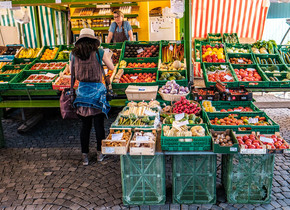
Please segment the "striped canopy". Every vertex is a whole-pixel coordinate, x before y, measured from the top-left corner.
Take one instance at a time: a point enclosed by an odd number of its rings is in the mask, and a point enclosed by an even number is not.
[[[236,32],[239,37],[248,38],[253,38],[257,40],[262,38],[265,22],[270,3],[269,4],[269,0],[192,0],[192,31],[193,37],[206,37],[208,33],[232,33]]]

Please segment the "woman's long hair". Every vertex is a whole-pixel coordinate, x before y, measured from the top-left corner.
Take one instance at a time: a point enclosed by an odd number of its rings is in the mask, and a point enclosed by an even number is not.
[[[88,60],[92,52],[97,52],[99,47],[100,43],[98,40],[94,39],[86,38],[82,38],[82,39],[78,41],[75,45],[74,49],[72,51],[73,55],[76,56],[82,60]]]

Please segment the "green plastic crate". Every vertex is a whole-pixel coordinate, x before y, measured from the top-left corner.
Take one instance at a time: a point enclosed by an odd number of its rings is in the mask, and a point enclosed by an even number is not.
[[[16,75],[16,74],[14,75],[0,75],[0,81],[4,81],[2,82],[0,82],[0,90],[6,90],[10,89],[9,85],[9,81],[11,81]]]
[[[201,48],[201,41],[196,39],[195,38],[194,47],[194,52],[195,58],[195,62],[201,62],[202,56],[201,58],[202,53]],[[200,54],[200,58],[198,59],[196,55],[197,51],[198,50]]]
[[[289,88],[290,86],[290,80],[288,80],[285,74],[281,75],[281,73],[279,77],[279,74],[270,74],[266,73],[265,75],[268,77],[270,82],[269,81],[269,86],[275,88]],[[271,77],[275,77],[280,81],[273,81],[272,82]],[[287,81],[282,81],[283,79],[287,79]]]
[[[230,48],[234,48],[233,47],[237,49],[243,49],[241,48],[249,50],[249,53],[247,53],[233,52],[233,53],[237,53],[242,55],[245,54],[251,54],[252,50],[251,52],[251,45],[249,44],[237,44],[225,43],[226,49],[226,53],[229,54],[233,54],[230,52],[228,52],[229,47]]]
[[[35,65],[33,64],[40,63],[55,63],[64,62],[68,63],[68,60],[43,60],[35,59],[31,64],[27,65],[26,66],[24,70],[31,70],[31,68]],[[65,69],[65,65],[62,69],[56,69],[50,70],[42,69],[36,70],[39,71],[63,71]]]
[[[225,110],[241,107],[250,107],[253,111],[254,112],[258,113],[263,112],[251,101],[212,101],[212,106],[216,108],[217,111],[220,111],[222,109],[227,109]],[[237,113],[237,111],[230,111],[225,113],[233,114]],[[240,113],[244,113],[246,112],[242,112]]]
[[[286,76],[289,71],[290,73],[290,69],[284,64],[278,64],[274,65],[258,65],[263,72],[268,75],[277,76]],[[271,68],[275,67],[279,69],[280,70],[271,71],[267,69],[273,67]]]
[[[129,85],[144,86],[156,86],[157,84],[157,70],[152,69],[150,70],[141,70],[143,71],[137,70],[126,70],[125,69],[124,74],[145,73],[156,73],[156,82],[146,83],[112,83],[112,88],[115,89],[126,89]]]
[[[163,45],[164,46],[168,46],[168,44],[174,44],[172,45],[176,44],[178,47],[180,44],[184,45],[184,40],[179,41],[179,40],[170,41],[164,40],[163,39],[160,43],[159,54],[159,56],[162,64],[163,61],[162,50]],[[184,60],[182,60],[180,61],[186,63],[184,62],[186,57],[186,56],[184,51]]]
[[[60,52],[63,51],[68,51],[68,52],[73,50],[74,46],[75,45],[61,45],[60,48],[57,53],[55,57],[55,60],[67,60],[68,62],[69,58],[69,52],[68,55],[68,59],[57,59],[59,55]]]
[[[141,71],[146,70],[156,70],[157,72],[158,68],[158,58],[145,58],[147,59],[141,58],[135,58],[131,59],[132,58],[128,59],[124,59],[127,63],[128,66],[128,63],[155,63],[156,65],[156,67],[154,68],[143,68],[139,67],[133,68],[119,68],[117,69],[132,70],[140,70],[138,71],[143,70]],[[119,66],[121,61],[121,59],[119,62]]]
[[[222,39],[222,34],[220,33],[208,33],[207,36],[208,41],[210,39]]]
[[[173,161],[172,188],[172,197],[173,203],[186,204],[216,204],[216,181],[217,155],[175,155],[173,157]]]
[[[54,82],[57,77],[57,76],[49,83],[21,83],[26,79],[27,79],[29,75],[34,74],[45,74],[49,73],[56,74],[58,75],[60,71],[38,71],[28,70],[30,71],[25,70],[21,72],[16,76],[9,82],[9,85],[11,89],[19,90],[32,89],[44,89],[49,90],[47,89],[52,89],[52,82]]]
[[[290,65],[290,50],[289,45],[278,45],[277,54],[279,54],[281,58],[282,59],[284,64]],[[286,55],[287,53],[287,57]]]
[[[223,42],[228,43],[234,44],[238,44],[239,43],[239,39],[237,33],[223,33]],[[229,37],[230,36],[234,36],[236,39],[236,41],[232,40],[229,40],[228,42],[227,37]]]
[[[234,136],[233,130],[228,129],[226,130],[225,130],[230,137],[231,137],[233,144],[232,146],[223,146],[214,143],[214,137],[213,137],[212,142],[213,151],[214,153],[223,154],[229,154],[238,153],[239,149],[239,144],[237,140],[235,134]],[[210,130],[212,137],[214,132],[222,132],[220,131],[215,131],[211,129]]]
[[[231,65],[233,69],[241,69],[252,68],[256,69],[259,75],[261,76],[262,80],[263,81],[238,81],[239,85],[243,85],[245,87],[256,87],[254,88],[262,87],[269,87],[270,83],[268,78],[264,73],[259,67],[257,64],[246,65],[242,65],[232,64]],[[236,73],[234,73],[236,77],[237,77]]]
[[[14,58],[12,64],[12,65],[16,65],[21,63],[25,63],[30,62],[31,63],[37,58]],[[23,65],[29,65],[27,64],[20,64]]]
[[[226,65],[229,66],[229,69],[233,77],[234,81],[235,82],[223,82],[228,85],[226,86],[229,87],[239,87],[238,79],[237,79],[236,75],[233,70],[230,64],[228,63],[204,63],[203,61],[202,66],[203,75],[206,87],[209,88],[211,86],[215,86],[216,84],[216,82],[211,82],[208,80],[207,71],[207,67],[212,66]]]
[[[123,42],[118,42],[120,43],[101,43],[101,47],[111,49],[122,49],[123,45]]]
[[[209,120],[213,120],[216,117],[220,119],[228,116],[230,114],[226,112],[214,113],[206,112],[204,118],[205,118],[205,122],[210,126],[208,127],[216,131],[223,131],[227,129],[231,129],[234,131],[238,131],[242,128],[247,128],[247,130],[241,132],[250,133],[253,131],[256,131],[265,132],[265,134],[278,132],[280,127],[279,126],[276,122],[271,119],[265,112],[255,113],[248,112],[246,113],[241,113],[237,112],[237,117],[239,120],[241,116],[254,117],[256,116],[265,117],[267,122],[268,122],[272,125],[265,126],[249,125],[212,125]]]
[[[23,70],[26,66],[27,65],[6,65],[2,67],[1,71],[2,73],[0,75],[2,74],[9,75],[14,75],[18,74],[18,73],[12,74],[7,73],[8,70],[15,70],[13,69],[17,70],[21,70],[19,73]]]
[[[180,86],[184,86],[186,87],[188,85],[187,70],[182,70],[178,71],[158,71],[157,74],[157,81],[158,85],[162,86],[166,84],[167,81],[170,81],[168,80],[159,80],[160,77],[162,73],[177,73],[177,72],[181,74],[181,75],[185,77],[185,79],[183,80],[175,80],[177,84],[182,85]]]
[[[123,203],[126,205],[147,205],[164,204],[166,199],[165,180],[165,159],[164,155],[146,156],[140,156],[120,155],[122,183],[123,199]]]
[[[257,64],[272,64],[270,63],[269,63],[267,59],[269,58],[274,59],[276,60],[276,64],[283,64],[283,62],[281,58],[277,53],[277,55],[273,54],[254,54],[255,59]],[[262,63],[261,59],[266,59],[266,62],[268,63]],[[260,58],[260,63],[259,61]]]
[[[160,49],[160,41],[125,41],[122,47],[122,53],[121,51],[120,61],[125,59],[127,61],[131,62],[131,59],[138,58],[136,57],[132,58],[128,58],[124,57],[125,50],[126,46],[131,45],[138,45],[142,47],[145,47],[153,45],[158,45]],[[145,58],[141,57],[146,61],[148,59],[149,59],[153,58],[155,57],[146,58]],[[158,53],[159,55],[156,57],[155,58],[158,58],[159,60],[160,56],[159,50]]]
[[[230,58],[243,58],[250,59],[253,63],[251,64],[256,64],[256,62],[254,56],[252,54],[238,53],[229,53],[231,54],[227,54],[227,56],[226,56],[229,63],[233,64],[234,66],[234,64],[230,62]],[[240,63],[242,64],[235,64],[238,65],[252,65],[250,64],[246,64]]]
[[[61,46],[62,45],[53,45],[51,46],[44,46],[41,51],[41,52],[38,57],[38,59],[42,59],[41,58],[44,53],[46,49],[51,49],[52,50],[57,47],[58,47],[58,49],[53,59],[51,60],[56,59],[56,57],[58,54],[60,50]],[[50,60],[46,60],[44,61],[48,61]]]
[[[172,125],[167,125],[163,124],[162,126],[161,139],[161,147],[163,151],[204,151],[211,150],[211,137],[207,127],[206,124],[189,125],[191,126],[189,127],[198,126],[202,126],[206,131],[206,136],[200,137],[170,137],[164,136],[163,129],[164,126],[168,126],[172,127]],[[187,139],[192,139],[192,141],[190,142],[186,142]],[[180,139],[184,140],[184,142],[180,142]]]
[[[222,160],[222,182],[224,186],[227,198],[227,202],[231,203],[254,204],[259,204],[270,203],[271,199],[272,182],[273,178],[274,159],[274,155],[250,155],[232,154],[230,155],[223,155]]]

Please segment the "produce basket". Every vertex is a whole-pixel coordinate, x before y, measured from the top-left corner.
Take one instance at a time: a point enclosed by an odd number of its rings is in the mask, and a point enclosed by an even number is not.
[[[9,81],[10,81],[17,75],[0,75],[0,90],[6,90],[10,89],[9,85]]]
[[[126,90],[125,92],[128,100],[131,101],[138,101],[145,100],[149,101],[153,99],[154,100],[156,99],[158,88],[158,86],[137,86],[129,85]]]
[[[114,136],[112,135],[112,139],[108,139],[109,135],[105,140],[102,140],[102,154],[113,154],[126,155],[128,150],[130,139],[131,141],[132,135],[132,130],[131,128],[121,129],[117,129],[111,128],[110,130],[110,134],[108,135],[113,134],[117,131],[121,131],[129,132],[130,134],[129,139],[125,140],[124,141],[123,135],[121,136],[117,134]]]
[[[237,80],[236,75],[232,69],[231,65],[228,63],[204,63],[203,61],[202,65],[202,69],[204,77],[205,84],[208,89],[211,86],[215,86],[216,84],[216,82],[213,82],[209,81],[208,77],[208,73],[207,68],[213,66],[220,66],[224,67],[228,66],[228,72],[230,72],[232,76],[233,82],[222,82],[226,84],[227,84],[228,87],[237,87],[239,86],[238,79]],[[222,73],[223,71],[219,71],[219,73]],[[213,75],[216,72],[212,72]],[[223,69],[225,69],[224,72],[226,69],[226,68]]]
[[[231,54],[227,54],[227,59],[229,63],[238,65],[242,65],[255,64],[255,59],[252,54],[238,53],[229,53]],[[241,58],[244,58],[248,60],[250,60],[253,62],[251,63],[247,63]],[[234,58],[238,59],[236,63],[231,62],[230,58],[231,59],[236,59]]]
[[[223,33],[223,42],[228,43],[234,44],[239,43],[239,39],[237,33]]]
[[[74,47],[74,45],[61,45],[60,48],[57,53],[55,57],[56,60],[67,60],[67,61],[69,60],[69,56]],[[62,53],[63,55],[60,54]]]
[[[229,154],[238,153],[239,149],[239,144],[232,130],[228,129],[227,129],[224,131],[215,131],[211,129],[210,130],[211,134],[213,137],[212,143],[213,151],[214,153],[223,154]],[[222,134],[225,133],[225,135],[230,136],[231,140],[232,140],[233,144],[232,146],[221,146],[220,144],[216,144],[214,140],[216,135],[220,135]]]
[[[101,47],[111,49],[122,49],[123,43],[124,42],[120,42],[118,43],[101,43]]]
[[[272,183],[273,177],[274,159],[274,155],[252,155],[233,154],[229,155],[223,155],[222,160],[222,183],[224,187],[226,194],[228,203],[255,204],[260,204],[269,203],[271,200]]]
[[[186,70],[182,70],[177,72],[175,71],[158,71],[157,74],[157,82],[159,86],[165,85],[167,81],[174,80],[176,81],[176,83],[182,86],[187,86],[188,84],[187,72]],[[170,76],[166,78],[162,77],[162,75],[166,75],[167,74],[171,75]],[[178,80],[178,76],[179,78],[180,76],[185,78],[186,79],[182,79]],[[162,78],[166,79],[167,80],[159,80]],[[170,80],[167,79],[169,79],[170,77]]]
[[[226,50],[225,46],[221,43],[217,43],[201,42],[200,51],[201,61],[199,62],[210,63],[219,63],[223,66],[226,61]],[[219,58],[224,60],[220,61],[221,60],[214,61],[212,58],[212,61],[207,61],[206,56],[203,60],[203,55],[208,56],[204,54],[206,54],[208,50],[207,50],[208,49],[207,47],[213,48],[212,49],[212,50],[208,51],[212,53],[207,55],[211,55],[210,57],[213,58],[212,55],[213,54],[216,54],[218,59],[219,59],[218,57],[218,53],[221,47],[223,49],[219,54],[222,55],[222,58]],[[217,52],[213,51],[214,48],[217,48]],[[205,53],[203,53],[203,49],[205,48],[206,49]]]
[[[5,65],[5,67],[4,65],[0,71],[0,76],[1,74],[10,75],[15,75],[22,71],[25,67],[27,65]]]
[[[55,80],[56,81],[52,83],[52,88],[55,90],[59,90],[61,91],[67,88],[70,88],[71,87],[70,82],[71,80],[70,76],[61,76],[61,73],[60,76]],[[79,84],[80,83],[76,80],[74,85],[74,89],[77,89]],[[63,84],[58,84],[58,83],[62,83]]]
[[[283,62],[280,56],[279,55],[269,54],[254,54],[255,60],[256,58],[256,63],[259,64],[263,64],[261,65],[266,64],[264,65],[269,64],[283,64]]]
[[[226,50],[227,54],[237,53],[241,55],[246,54],[251,54],[252,50],[251,52],[251,45],[249,44],[236,44],[226,43],[225,46],[226,46]],[[240,51],[243,51],[240,49],[248,50],[248,53],[244,53]],[[234,50],[231,49],[234,48]]]
[[[247,133],[251,133],[253,131],[258,131],[266,133],[272,133],[278,131],[279,131],[279,125],[269,117],[265,114],[267,113],[262,112],[258,114],[259,117],[265,117],[265,121],[271,124],[269,125],[219,125],[215,125],[211,124],[211,120],[213,120],[216,118],[221,119],[229,116],[230,114],[226,112],[217,113],[213,113],[207,112],[205,115],[205,119],[210,128],[215,130],[216,131],[222,131],[226,129],[231,129],[234,131],[239,131]],[[243,117],[255,118],[257,116],[257,113],[253,113],[249,112],[245,113],[241,113],[237,112],[238,113],[235,113],[237,118],[240,119]]]
[[[192,136],[172,137],[164,136],[164,134],[163,130],[164,126],[168,126],[173,127],[170,125],[163,124],[162,126],[161,139],[161,147],[163,151],[204,151],[211,150],[211,137],[207,127],[206,124],[191,125],[188,127],[198,126],[202,126],[205,130],[205,136]]]
[[[234,70],[234,73],[236,70],[243,69],[248,69],[249,71],[255,69],[257,70],[257,72],[260,76],[262,80],[263,81],[239,81],[239,84],[244,86],[245,87],[257,87],[255,88],[262,87],[269,87],[269,80],[265,74],[261,70],[258,65],[253,64],[251,65],[239,65],[231,64],[231,65]]]
[[[10,81],[9,84],[11,89],[19,90],[26,89],[52,89],[52,82],[54,82],[58,75],[60,71],[31,71],[33,70],[27,71],[25,70],[21,72]],[[54,79],[47,81],[49,82],[38,83],[34,83],[34,81],[32,79],[31,82],[26,83],[22,83],[31,75],[35,75],[35,78],[37,75],[41,75],[42,78],[44,74],[45,75]]]
[[[217,155],[173,155],[172,171],[172,197],[173,203],[184,204],[216,204],[216,187]]]
[[[259,64],[260,69],[265,73],[270,74],[272,74],[274,76],[280,76],[285,75],[285,77],[290,70],[285,64],[271,64],[267,65]]]
[[[180,97],[185,97],[190,93],[184,94],[177,94],[179,95],[171,94],[166,94],[159,91],[158,93],[159,93],[163,100],[168,101],[172,101],[170,102],[174,101],[178,101],[182,98]]]
[[[130,155],[155,155],[156,142],[157,138],[157,133],[156,129],[152,130],[153,129],[135,129],[134,134],[131,141],[130,142],[129,149],[130,147]],[[136,136],[136,132],[152,133],[155,137],[155,139],[151,139],[145,136]],[[135,136],[137,138],[134,140]]]

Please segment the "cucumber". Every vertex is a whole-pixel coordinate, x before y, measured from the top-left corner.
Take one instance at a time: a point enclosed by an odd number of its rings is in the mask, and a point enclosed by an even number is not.
[[[264,64],[268,64],[268,63],[266,59],[262,59],[262,60]]]
[[[257,59],[258,64],[261,64],[260,58],[258,56]]]
[[[270,77],[268,78],[272,81],[274,81],[276,80],[272,77]]]
[[[290,64],[290,59],[288,55],[286,53],[285,57],[288,64]]]
[[[278,64],[275,58],[272,59],[273,63],[274,64]]]
[[[276,77],[272,77],[274,78],[274,81],[278,81],[280,80]]]

